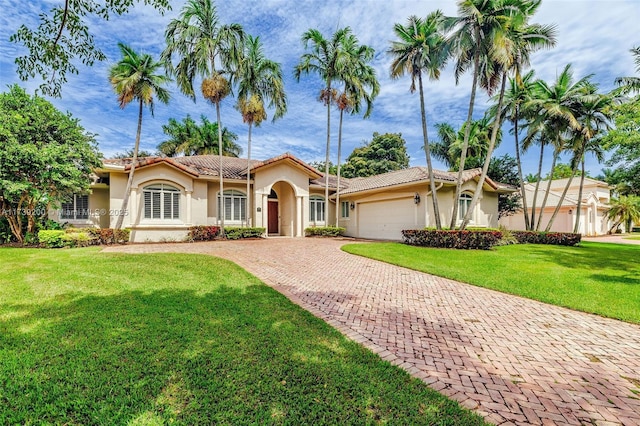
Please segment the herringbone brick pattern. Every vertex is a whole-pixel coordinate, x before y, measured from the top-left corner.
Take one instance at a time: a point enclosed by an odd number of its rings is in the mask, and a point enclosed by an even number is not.
[[[640,425],[640,327],[484,289],[344,253],[339,249],[344,240],[308,239],[274,239],[250,241],[126,246],[109,250],[144,252],[155,251],[199,252],[230,259],[343,333],[447,395],[483,415],[487,421],[498,424],[554,424]]]

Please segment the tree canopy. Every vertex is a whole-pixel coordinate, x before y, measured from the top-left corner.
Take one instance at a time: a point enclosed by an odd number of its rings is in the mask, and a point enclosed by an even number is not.
[[[183,155],[205,155],[218,154],[218,123],[210,122],[203,114],[201,117],[201,124],[199,125],[188,115],[180,122],[174,118],[170,118],[168,123],[162,126],[164,133],[170,138],[158,145],[158,150],[163,154],[172,157]],[[242,149],[235,141],[239,138],[236,134],[230,131],[226,127],[222,129],[223,151],[223,155],[237,157],[242,153]]]
[[[54,207],[73,194],[89,191],[91,170],[99,166],[101,162],[94,135],[87,133],[71,115],[60,112],[49,102],[38,96],[30,96],[19,86],[13,85],[8,92],[0,94],[0,200],[1,206],[0,215],[8,221],[15,239],[22,243],[26,232],[35,233],[38,219],[46,216],[48,207]]]
[[[405,169],[409,167],[409,156],[406,149],[406,143],[400,133],[389,133],[381,134],[374,132],[372,141],[363,146],[356,148],[349,156],[346,162],[342,167],[342,175],[348,178],[370,176],[396,170]]]
[[[610,184],[615,185],[619,193],[640,195],[640,95],[629,102],[613,106],[615,126],[603,139],[605,147],[612,150],[612,155],[607,164],[611,168],[605,171],[606,181]]]

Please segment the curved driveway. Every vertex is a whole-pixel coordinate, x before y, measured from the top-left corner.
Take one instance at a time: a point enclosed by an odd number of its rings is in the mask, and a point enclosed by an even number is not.
[[[272,238],[264,240],[213,242],[208,243],[136,245],[109,248],[104,250],[123,252],[177,252],[204,253],[228,259],[238,264],[301,306],[392,363],[398,365],[436,389],[481,414],[490,422],[498,424],[557,424],[640,425],[640,326],[603,318],[477,287],[348,254],[339,249],[346,241],[308,238]]]

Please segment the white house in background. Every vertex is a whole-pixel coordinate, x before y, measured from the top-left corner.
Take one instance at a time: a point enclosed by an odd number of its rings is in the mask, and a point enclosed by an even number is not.
[[[606,216],[609,209],[610,189],[608,183],[585,177],[584,182],[580,212],[578,232],[586,236],[606,235],[612,223]],[[573,232],[576,219],[579,193],[580,177],[574,177],[550,230],[558,232]],[[552,180],[546,206],[543,212],[543,218],[539,229],[544,230],[548,224],[567,184],[568,179]],[[499,224],[511,230],[525,230],[523,210],[513,215],[500,218]],[[536,204],[536,218],[538,217],[540,209],[546,190],[548,181],[540,181]],[[530,214],[536,184],[525,184],[526,199]]]
[[[139,158],[135,171],[131,193],[123,226],[131,230],[131,241],[137,242],[185,239],[189,227],[199,225],[219,225],[223,213],[225,226],[253,226],[266,228],[268,236],[302,237],[306,227],[335,225],[336,209],[336,177],[329,175],[330,199],[325,201],[323,174],[289,153],[263,161],[253,159],[250,164],[250,192],[246,188],[247,159],[223,157],[224,192],[222,196],[224,209],[220,210],[219,177],[219,156],[209,155],[170,158],[162,157]],[[401,240],[401,230],[435,226],[427,169],[420,166],[365,178],[341,179],[340,212],[339,225],[346,228],[346,235],[363,238]],[[96,176],[89,195],[75,195],[52,215],[52,219],[80,227],[114,227],[124,196],[132,159],[111,159],[103,161],[103,166],[95,171]],[[442,222],[447,224],[455,201],[460,204],[460,220],[470,204],[480,173],[479,169],[465,170],[462,196],[454,200],[457,173],[434,171]],[[471,226],[496,227],[498,222],[498,194],[513,192],[513,188],[486,179],[479,202],[472,215]],[[247,219],[245,211],[246,201],[250,201],[251,211]],[[325,202],[329,203],[329,218],[325,218]]]

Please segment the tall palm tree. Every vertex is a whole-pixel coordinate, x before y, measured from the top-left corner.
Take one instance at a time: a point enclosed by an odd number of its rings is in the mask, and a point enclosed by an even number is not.
[[[612,233],[614,229],[624,223],[627,227],[633,223],[640,221],[640,196],[632,195],[624,196],[624,195],[617,198],[612,198],[610,201],[610,210],[607,212],[608,218],[614,222],[608,233]]]
[[[633,92],[640,93],[640,77],[620,77],[615,80],[616,84],[620,85],[623,93],[631,93]],[[630,50],[634,57],[635,66],[636,72],[640,74],[640,45],[631,49]]]
[[[464,229],[470,220],[474,207],[478,201],[487,175],[496,141],[502,122],[502,106],[509,73],[514,73],[518,79],[522,68],[529,65],[531,53],[540,49],[553,47],[556,41],[555,26],[530,24],[529,19],[534,15],[541,4],[541,0],[507,0],[497,3],[501,5],[507,5],[506,13],[498,16],[497,25],[492,28],[491,41],[488,62],[493,64],[491,74],[483,74],[486,81],[481,83],[491,95],[492,83],[494,76],[499,76],[497,81],[501,81],[497,107],[497,111],[488,150],[479,180],[470,205],[459,228]]]
[[[583,192],[585,176],[586,176],[585,163],[585,158],[587,153],[591,153],[597,160],[600,164],[604,161],[605,153],[602,142],[599,137],[595,137],[586,142],[586,146],[584,148],[584,152],[580,160],[581,168],[579,191],[576,212],[576,217],[573,232],[578,234],[580,219],[580,214]]]
[[[162,126],[164,133],[170,137],[158,145],[158,150],[163,154],[170,157],[182,155],[205,155],[218,154],[218,124],[210,122],[203,114],[201,117],[202,124],[199,125],[189,115],[180,122],[173,118],[169,118],[168,124]],[[242,152],[242,148],[236,143],[237,135],[224,127],[222,131],[223,139],[223,155],[226,156],[238,157]]]
[[[390,73],[392,78],[396,79],[408,73],[411,77],[410,92],[415,92],[417,86],[420,96],[421,117],[423,136],[423,142],[430,182],[430,186],[436,226],[437,230],[442,228],[432,164],[430,148],[427,131],[427,125],[422,74],[426,73],[430,80],[439,80],[441,69],[445,66],[449,56],[444,33],[445,19],[441,11],[438,10],[429,14],[425,20],[414,16],[409,17],[407,25],[395,24],[394,31],[398,40],[393,42],[388,52],[393,56]]]
[[[335,83],[341,81],[340,70],[347,57],[344,47],[345,40],[352,34],[349,26],[336,31],[328,40],[317,29],[310,29],[303,34],[302,39],[305,50],[310,49],[310,51],[302,55],[300,61],[294,70],[294,76],[298,82],[302,74],[316,73],[324,83],[325,87],[321,90],[319,99],[327,106],[327,131],[325,165],[325,220],[328,225],[329,217],[329,175],[330,155],[331,105],[335,100],[337,93],[333,85]]]
[[[341,80],[345,83],[342,91],[335,101],[340,112],[338,138],[336,200],[336,227],[339,223],[340,209],[341,150],[342,142],[343,117],[345,111],[352,114],[359,114],[363,106],[367,106],[363,116],[366,120],[370,115],[373,107],[373,101],[379,92],[380,86],[376,76],[375,69],[369,64],[374,58],[374,49],[366,45],[359,45],[356,35],[351,34],[345,38],[344,48],[347,56],[340,71]]]
[[[571,138],[571,132],[580,130],[582,124],[578,121],[581,103],[592,87],[589,80],[592,76],[586,76],[574,83],[571,64],[567,64],[552,86],[542,80],[537,80],[533,88],[534,95],[531,100],[527,103],[527,107],[534,111],[536,119],[530,124],[527,139],[538,137],[551,142],[555,146],[549,176],[553,176],[557,160],[566,147],[567,140]],[[551,185],[551,179],[547,179],[547,186],[535,225],[535,230],[539,230]],[[534,221],[532,217],[532,227]]]
[[[579,130],[574,131],[573,144],[569,150],[574,154],[571,163],[572,171],[558,203],[544,231],[549,232],[569,189],[577,170],[579,164],[583,163],[585,152],[588,146],[593,150],[598,150],[595,145],[597,141],[596,137],[601,133],[609,129],[612,117],[610,111],[614,99],[610,96],[597,93],[597,86],[591,82],[584,87],[586,93],[581,97],[578,108],[577,118],[580,124]],[[579,214],[584,176],[582,176],[579,194],[578,205],[574,230],[578,227]]]
[[[282,74],[281,65],[266,58],[259,38],[248,35],[245,40],[243,56],[238,68],[238,101],[236,107],[242,115],[244,122],[248,124],[247,164],[247,180],[246,184],[247,198],[245,215],[247,227],[249,224],[251,208],[250,185],[251,147],[252,128],[254,124],[257,128],[267,117],[264,101],[268,101],[268,107],[274,109],[273,121],[283,116],[287,109],[287,103]]]
[[[136,137],[133,152],[133,156],[121,209],[121,213],[126,212],[128,206],[134,174],[138,156],[143,114],[143,107],[147,104],[153,116],[154,110],[154,97],[166,104],[170,97],[168,90],[163,86],[171,80],[165,74],[156,74],[159,69],[164,68],[165,64],[154,60],[150,54],[139,54],[130,47],[122,43],[117,43],[123,58],[111,67],[109,77],[111,85],[118,96],[119,105],[122,109],[133,100],[137,100],[139,104],[139,110]],[[116,222],[115,229],[121,229],[123,222],[124,214],[120,214]]]
[[[188,0],[177,19],[172,20],[165,31],[166,47],[161,56],[166,61],[168,70],[175,78],[181,91],[195,100],[194,81],[198,76],[203,77],[201,89],[203,97],[215,105],[218,127],[220,199],[223,197],[223,139],[220,112],[220,103],[231,91],[230,83],[222,74],[226,74],[232,76],[241,59],[241,48],[244,37],[243,29],[239,24],[221,25],[213,0]],[[224,236],[224,213],[219,211],[218,215],[221,226],[221,235]],[[174,66],[172,60],[175,55],[178,61]]]
[[[446,123],[438,123],[435,125],[439,141],[432,144],[432,155],[439,160],[445,163],[449,170],[456,171],[459,166],[459,160],[467,124],[465,121],[460,129],[456,132],[450,124]],[[466,157],[467,157],[467,164],[471,163],[473,167],[479,167],[484,161],[489,143],[492,126],[492,122],[489,115],[485,115],[482,119],[472,121]]]

